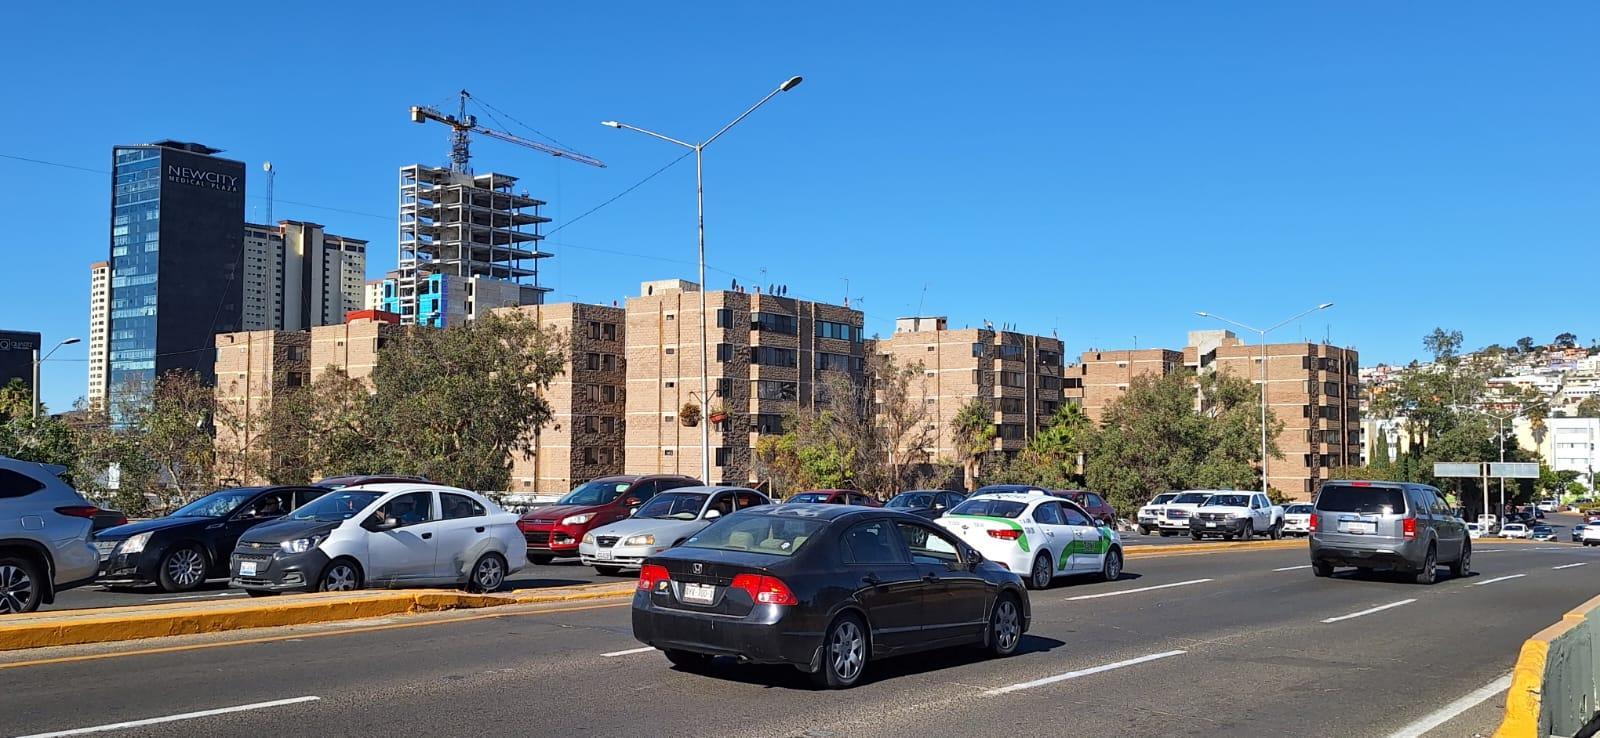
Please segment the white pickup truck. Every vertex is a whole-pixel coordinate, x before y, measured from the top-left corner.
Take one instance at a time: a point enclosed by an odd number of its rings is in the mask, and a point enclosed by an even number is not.
[[[1255,535],[1266,535],[1275,540],[1281,538],[1284,521],[1284,509],[1271,503],[1265,494],[1258,492],[1216,491],[1190,517],[1189,525],[1191,538],[1197,541],[1207,536],[1221,536],[1225,541],[1237,537],[1247,541]]]
[[[1158,530],[1162,536],[1187,532],[1190,527],[1190,518],[1194,510],[1214,493],[1210,491],[1182,491],[1166,493],[1158,496],[1140,512],[1140,522],[1141,530],[1147,524],[1144,509],[1152,510],[1150,527]],[[1162,503],[1156,503],[1163,498],[1167,498]]]
[[[1141,535],[1149,535],[1154,530],[1160,530],[1163,535],[1168,535],[1168,530],[1162,530],[1163,526],[1162,522],[1165,517],[1165,505],[1180,495],[1178,492],[1166,492],[1155,496],[1144,506],[1137,511],[1137,526]]]

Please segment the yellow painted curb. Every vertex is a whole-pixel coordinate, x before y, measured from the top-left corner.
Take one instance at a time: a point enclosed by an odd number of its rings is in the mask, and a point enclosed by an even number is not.
[[[1582,624],[1590,617],[1600,617],[1594,613],[1600,610],[1600,597],[1595,597],[1563,615],[1562,620],[1540,631],[1524,642],[1519,654],[1507,695],[1503,720],[1494,734],[1495,738],[1535,738],[1539,736],[1541,716],[1543,707],[1544,681],[1551,644]]]
[[[1255,542],[1178,544],[1169,546],[1150,545],[1146,546],[1127,546],[1123,548],[1125,558],[1141,557],[1145,558],[1191,554],[1236,551],[1269,550],[1285,550],[1309,547],[1309,542],[1302,540],[1257,541]]]

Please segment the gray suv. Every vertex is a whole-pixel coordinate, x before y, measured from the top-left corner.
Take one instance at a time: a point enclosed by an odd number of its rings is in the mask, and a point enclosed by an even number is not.
[[[56,592],[92,581],[98,568],[98,555],[89,538],[97,509],[57,476],[64,469],[0,456],[0,615],[33,611],[42,603],[52,603]]]
[[[1464,522],[1452,512],[1437,489],[1427,485],[1380,481],[1338,481],[1325,483],[1320,490],[1309,519],[1311,560],[1316,577],[1329,577],[1336,566],[1351,566],[1362,570],[1389,569],[1413,574],[1420,585],[1435,582],[1437,564],[1448,563],[1452,576],[1464,576],[1470,569],[1471,542]]]

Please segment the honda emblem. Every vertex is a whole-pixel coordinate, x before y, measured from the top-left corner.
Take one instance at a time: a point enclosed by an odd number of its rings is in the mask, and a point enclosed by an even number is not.
[[[693,573],[697,575],[702,574],[703,570],[703,564],[699,563],[694,563],[692,567]]]

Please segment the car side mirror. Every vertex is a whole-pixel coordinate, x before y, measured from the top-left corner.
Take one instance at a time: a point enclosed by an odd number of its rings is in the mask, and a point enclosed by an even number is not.
[[[382,532],[392,530],[399,527],[399,521],[393,517],[384,518],[380,520],[375,517],[369,517],[362,525],[363,528],[373,532]]]
[[[625,505],[631,507],[636,507],[641,504],[641,500],[636,497],[630,497],[625,499]]]
[[[1094,520],[1096,527],[1105,528],[1109,527],[1107,521],[1098,518],[1094,519]]]
[[[721,517],[721,512],[716,509],[711,509],[706,512],[704,517],[709,520],[714,519]]]

